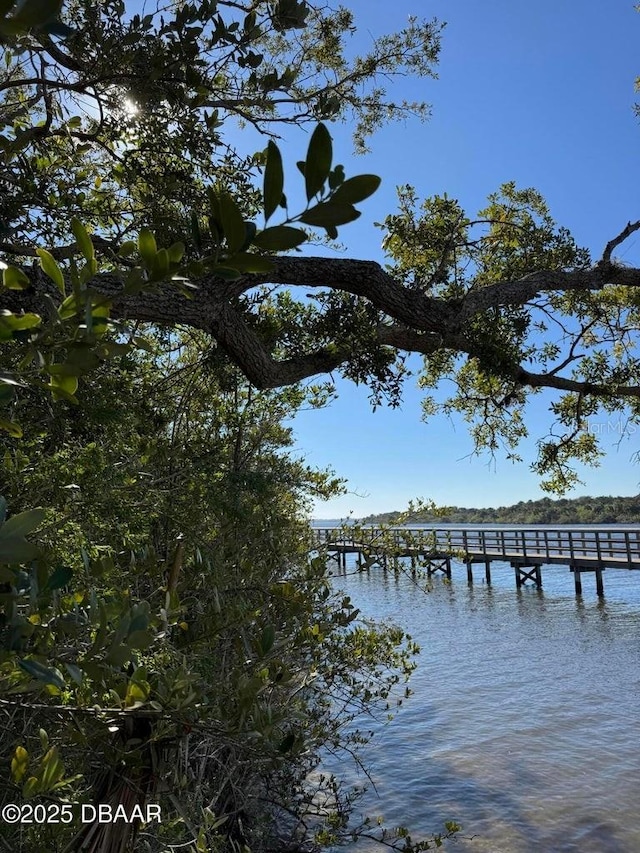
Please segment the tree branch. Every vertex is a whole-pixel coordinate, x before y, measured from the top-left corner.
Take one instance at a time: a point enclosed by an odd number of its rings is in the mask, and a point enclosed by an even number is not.
[[[112,274],[101,274],[92,281],[91,286],[110,299],[113,318],[135,320],[167,326],[182,325],[200,329],[211,335],[252,382],[259,388],[271,388],[292,384],[317,374],[330,372],[349,361],[355,355],[349,345],[341,341],[284,359],[274,358],[272,351],[236,304],[238,298],[259,285],[272,284],[343,291],[367,300],[390,322],[383,321],[376,330],[373,344],[424,354],[447,348],[470,356],[478,355],[472,336],[466,332],[468,320],[490,308],[525,303],[540,291],[567,291],[600,289],[608,283],[640,287],[640,270],[601,262],[592,269],[533,273],[518,281],[498,283],[470,292],[458,300],[438,299],[408,288],[374,262],[351,259],[280,256],[273,258],[273,268],[269,273],[244,276],[234,281],[225,281],[208,275],[192,283],[198,287],[188,299],[174,283],[169,282],[135,295],[123,295],[121,279]],[[536,374],[518,366],[513,373],[514,381],[530,387],[546,387],[601,396],[640,396],[640,388],[633,386],[608,387],[558,376],[556,372]],[[0,309],[44,313],[44,293],[55,298],[56,292],[39,268],[24,269],[33,284],[28,291],[6,291],[0,295]],[[68,246],[59,252],[66,254]]]

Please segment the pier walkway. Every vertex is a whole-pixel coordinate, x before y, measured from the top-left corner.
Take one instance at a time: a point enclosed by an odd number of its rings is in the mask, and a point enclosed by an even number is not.
[[[582,572],[594,572],[598,596],[604,594],[603,573],[605,569],[640,570],[640,527],[606,527],[572,528],[559,526],[555,528],[518,527],[434,528],[405,527],[393,528],[359,527],[350,532],[348,528],[314,528],[315,545],[322,547],[345,568],[347,554],[356,554],[359,567],[365,570],[376,562],[386,568],[389,559],[408,558],[414,572],[419,561],[429,575],[439,571],[451,578],[451,560],[466,564],[468,582],[473,583],[473,565],[483,563],[486,582],[491,584],[491,563],[495,561],[507,562],[514,568],[517,587],[529,580],[542,587],[542,565],[564,565],[573,573],[576,595],[582,595]]]

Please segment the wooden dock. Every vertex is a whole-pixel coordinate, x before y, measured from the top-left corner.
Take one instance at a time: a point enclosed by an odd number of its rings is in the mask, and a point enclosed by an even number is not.
[[[337,559],[339,566],[346,567],[346,554],[356,554],[359,567],[365,569],[376,563],[387,569],[388,560],[410,559],[414,573],[419,562],[429,575],[440,572],[451,578],[451,562],[456,560],[466,565],[468,583],[473,583],[473,565],[483,564],[486,582],[491,584],[491,563],[495,561],[508,562],[514,570],[517,588],[529,580],[542,587],[542,565],[564,565],[573,573],[576,595],[582,595],[582,572],[594,572],[598,596],[604,595],[603,570],[608,569],[640,570],[640,527],[547,528],[523,527],[433,528],[403,527],[397,528],[355,527],[352,532],[347,528],[314,528],[315,545]]]

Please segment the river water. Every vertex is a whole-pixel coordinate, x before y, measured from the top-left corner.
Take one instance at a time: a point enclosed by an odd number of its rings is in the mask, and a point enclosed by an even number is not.
[[[445,819],[462,824],[462,839],[444,844],[446,850],[477,853],[639,853],[640,844],[640,572],[611,569],[604,571],[605,599],[597,600],[593,574],[583,574],[583,597],[575,597],[571,572],[560,566],[543,567],[543,590],[529,583],[518,590],[509,564],[492,563],[492,586],[486,585],[481,567],[474,567],[475,584],[468,586],[465,567],[454,562],[452,582],[435,576],[429,592],[423,592],[407,577],[373,567],[369,573],[355,573],[355,561],[349,558],[346,575],[338,574],[334,584],[345,591],[365,616],[392,621],[405,629],[421,646],[419,665],[410,682],[413,693],[391,724],[366,722],[366,729],[376,728],[375,740],[363,752],[377,792],[370,789],[358,806],[358,814],[382,815],[389,826],[401,823],[410,827],[414,838],[443,830]],[[364,851],[380,849],[366,841],[341,849]],[[349,778],[361,784],[367,780],[352,773]]]

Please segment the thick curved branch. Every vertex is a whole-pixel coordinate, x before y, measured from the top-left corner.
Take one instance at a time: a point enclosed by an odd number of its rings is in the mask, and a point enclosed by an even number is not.
[[[113,318],[135,320],[167,326],[182,325],[200,329],[210,334],[258,388],[271,388],[292,384],[315,375],[332,371],[349,361],[355,353],[342,341],[279,360],[237,307],[237,299],[260,284],[270,284],[339,290],[367,300],[386,318],[377,328],[375,341],[378,345],[427,354],[446,348],[471,356],[477,355],[472,335],[465,332],[468,320],[491,307],[524,303],[539,291],[591,290],[612,283],[640,287],[640,269],[624,268],[605,261],[587,270],[534,273],[518,281],[495,284],[469,293],[457,300],[438,299],[408,288],[374,262],[351,259],[282,256],[273,258],[273,268],[269,273],[241,277],[234,281],[224,281],[208,275],[192,283],[198,287],[188,299],[174,283],[167,283],[135,295],[124,295],[121,281],[116,275],[102,274],[93,279],[92,286],[111,300]],[[546,387],[601,396],[640,396],[640,389],[634,386],[608,387],[562,377],[553,372],[536,374],[517,366],[512,377],[517,383],[531,387]],[[6,291],[0,295],[0,308],[16,311],[26,310],[45,313],[47,301],[42,297],[61,298],[36,266],[26,270],[33,285],[28,291]]]

